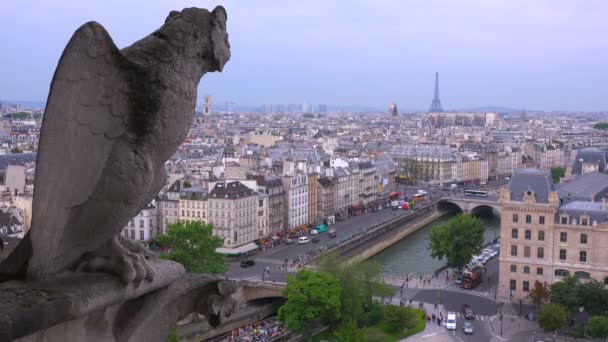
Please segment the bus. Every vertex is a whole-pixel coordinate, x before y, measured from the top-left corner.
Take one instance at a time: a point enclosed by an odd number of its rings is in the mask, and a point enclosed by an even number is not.
[[[483,272],[481,267],[476,266],[471,269],[464,271],[462,277],[462,282],[461,287],[465,289],[472,289],[478,285],[481,281]]]
[[[465,196],[472,196],[483,197],[487,197],[488,195],[487,191],[477,190],[465,190],[464,192]]]

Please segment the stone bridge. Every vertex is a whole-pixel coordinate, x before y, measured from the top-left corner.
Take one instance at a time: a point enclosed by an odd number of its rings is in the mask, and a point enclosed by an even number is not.
[[[497,195],[489,195],[486,197],[462,196],[455,196],[445,197],[438,201],[437,206],[439,210],[445,210],[456,209],[466,214],[478,214],[484,211],[492,211],[500,215],[500,206]]]
[[[246,303],[254,300],[272,298],[283,298],[282,291],[286,284],[282,282],[267,282],[256,281],[242,280],[237,282],[240,293],[240,299],[242,303]]]

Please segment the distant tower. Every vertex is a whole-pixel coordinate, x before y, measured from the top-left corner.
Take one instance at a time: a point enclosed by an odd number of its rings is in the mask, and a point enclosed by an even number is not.
[[[203,114],[205,116],[209,116],[211,113],[211,98],[207,93],[204,97],[204,101]]]
[[[521,118],[522,122],[527,122],[527,114],[525,108],[526,107],[524,107],[521,114]]]
[[[394,117],[396,117],[398,116],[398,112],[397,107],[394,101],[392,101],[389,107],[389,114]]]
[[[434,97],[432,101],[431,108],[430,106],[429,112],[443,112],[443,110],[439,97],[439,79],[438,72],[436,72],[435,75],[435,88]]]

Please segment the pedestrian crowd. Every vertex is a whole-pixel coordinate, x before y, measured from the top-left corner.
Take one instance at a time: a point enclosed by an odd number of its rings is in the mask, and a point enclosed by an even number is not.
[[[282,326],[278,321],[277,317],[272,317],[262,321],[256,322],[234,330],[230,332],[209,340],[213,342],[270,342],[275,340],[279,337],[284,334],[284,330]]]

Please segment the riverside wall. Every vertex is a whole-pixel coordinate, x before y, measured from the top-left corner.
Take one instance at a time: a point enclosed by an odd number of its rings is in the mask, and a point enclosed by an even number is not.
[[[400,216],[383,223],[368,231],[358,236],[327,250],[336,254],[345,261],[350,262],[359,262],[369,258],[435,220],[448,213],[447,212],[438,210],[435,202],[431,202],[425,206],[403,216]]]

